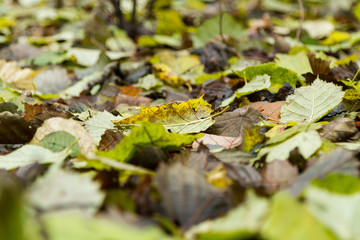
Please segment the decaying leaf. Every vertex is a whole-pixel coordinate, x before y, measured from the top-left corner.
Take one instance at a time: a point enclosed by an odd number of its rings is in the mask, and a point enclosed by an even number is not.
[[[127,128],[135,126],[138,126],[141,122],[146,121],[156,123],[162,123],[163,125],[168,131],[176,133],[194,133],[206,130],[209,127],[214,123],[211,114],[213,110],[211,109],[211,105],[209,104],[201,98],[195,99],[185,102],[165,104],[158,107],[141,107],[141,111],[140,113],[124,119],[122,120],[112,121],[116,126],[120,128]]]
[[[170,166],[162,165],[158,170],[155,179],[155,184],[162,198],[161,204],[164,214],[174,221],[179,223],[185,229],[204,220],[218,216],[224,213],[228,208],[228,204],[223,191],[214,187],[207,182],[203,176],[202,176],[194,170],[183,166],[179,163]]]
[[[215,123],[206,131],[209,133],[223,136],[236,137],[240,136],[245,129],[252,129],[253,125],[260,121],[261,114],[256,110],[252,108],[248,108],[244,108],[238,109],[232,112],[225,113],[220,116],[215,117]]]
[[[338,141],[344,141],[353,136],[358,132],[358,130],[355,125],[355,121],[353,119],[349,118],[341,118],[340,120],[331,122],[328,124],[322,127],[321,132],[321,136],[335,142]]]
[[[292,121],[300,123],[308,123],[315,122],[328,113],[340,103],[344,95],[344,93],[341,88],[331,83],[327,83],[318,79],[316,79],[311,86],[303,87],[296,89],[294,94],[288,97],[285,104],[281,107],[281,116],[280,121],[284,123],[290,122]]]
[[[30,141],[33,136],[35,132],[35,129],[31,128],[29,123],[17,113],[11,113],[7,111],[5,111],[0,113],[0,144],[7,144],[26,143]]]

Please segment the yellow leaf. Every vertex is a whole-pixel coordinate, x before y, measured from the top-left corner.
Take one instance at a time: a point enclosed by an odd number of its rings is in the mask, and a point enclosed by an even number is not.
[[[34,77],[37,75],[37,72],[29,68],[22,69],[18,66],[16,62],[12,61],[13,62],[8,62],[4,60],[0,60],[0,77],[3,81],[11,84],[15,87],[19,89],[33,90],[34,89],[33,82]]]
[[[198,56],[192,55],[186,52],[179,52],[163,51],[156,54],[152,59],[153,67],[155,71],[155,75],[160,79],[170,85],[175,86],[181,86],[186,82],[195,83],[195,79],[204,73],[203,71],[204,67],[199,60]]]
[[[180,133],[190,133],[199,132],[205,130],[213,124],[214,122],[211,115],[212,112],[211,105],[201,98],[190,100],[186,102],[180,102],[168,104],[164,104],[158,107],[141,107],[141,111],[140,113],[127,118],[121,120],[113,121],[114,124],[120,128],[124,129],[139,125],[139,123],[145,121],[155,123],[159,123],[163,124],[168,131]]]

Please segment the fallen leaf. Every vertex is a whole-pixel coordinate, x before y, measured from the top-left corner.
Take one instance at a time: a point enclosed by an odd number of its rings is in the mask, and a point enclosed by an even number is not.
[[[18,66],[16,62],[10,61],[12,62],[8,62],[2,59],[0,59],[0,77],[3,81],[11,84],[15,87],[19,89],[34,90],[33,83],[34,78],[37,74],[38,73],[29,68],[22,69]]]
[[[334,108],[341,102],[344,95],[344,91],[341,91],[341,87],[336,86],[333,84],[324,82],[317,78],[311,86],[303,87],[296,89],[294,94],[288,97],[285,104],[281,108],[281,116],[280,121],[284,123],[290,122],[292,121],[300,123],[308,123],[315,122],[328,113]]]
[[[88,132],[77,122],[73,120],[56,117],[48,119],[44,122],[42,126],[38,128],[32,140],[31,139],[31,144],[38,144],[44,137],[53,132],[58,131],[64,131],[69,133],[77,139],[83,154],[96,151],[96,146]]]
[[[227,210],[229,205],[222,190],[217,189],[208,183],[205,178],[194,170],[183,166],[179,163],[177,163],[169,166],[161,165],[157,172],[154,181],[157,188],[162,198],[161,205],[163,213],[173,221],[179,223],[184,230],[195,224],[210,218],[213,218],[222,214]]]
[[[242,142],[243,138],[241,135],[237,137],[229,137],[221,136],[210,134],[205,134],[203,137],[194,141],[193,145],[192,146],[196,151],[201,143],[205,145],[216,145],[221,146],[227,149],[235,148],[235,147],[239,146]]]
[[[201,98],[195,99],[184,102],[168,104],[164,104],[158,107],[141,107],[141,113],[137,114],[125,119],[121,120],[113,121],[116,126],[120,128],[128,128],[134,126],[138,126],[141,122],[146,121],[156,123],[162,123],[166,129],[172,132],[181,133],[194,133],[199,132],[205,130],[214,123],[211,114],[213,110],[211,109],[211,105],[209,104]]]

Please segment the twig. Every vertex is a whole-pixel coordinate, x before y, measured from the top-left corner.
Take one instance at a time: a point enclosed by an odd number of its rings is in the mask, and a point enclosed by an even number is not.
[[[300,39],[300,37],[302,30],[305,17],[304,8],[302,1],[303,0],[297,0],[299,6],[300,14],[300,24],[298,30],[297,28],[296,37],[296,42],[299,43]]]
[[[223,15],[222,4],[222,0],[218,0],[219,8],[220,12],[219,21],[219,34],[221,38],[221,41],[224,42],[225,42],[225,39],[223,33],[223,23],[222,25],[223,19]]]

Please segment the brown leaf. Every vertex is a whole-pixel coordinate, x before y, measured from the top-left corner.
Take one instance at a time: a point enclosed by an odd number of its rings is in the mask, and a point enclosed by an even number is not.
[[[98,149],[101,151],[113,149],[122,139],[125,136],[119,131],[114,131],[109,129],[105,131],[105,133],[101,136],[101,140],[100,140]]]
[[[141,89],[136,88],[132,85],[128,85],[130,86],[123,86],[119,87],[119,89],[122,93],[124,95],[136,97],[140,95],[139,94],[141,91]]]
[[[25,120],[30,121],[34,119],[35,115],[39,114],[45,111],[46,109],[44,105],[42,104],[33,104],[31,105],[25,102],[24,105],[25,110],[24,117]]]
[[[265,168],[262,169],[261,174],[263,178],[263,185],[267,193],[271,193],[275,191],[276,190],[281,189],[292,183],[299,174],[297,168],[293,166],[287,161],[282,161],[276,160],[266,164]]]
[[[225,147],[227,149],[235,148],[241,144],[243,139],[241,135],[237,137],[229,137],[221,136],[210,134],[205,134],[203,137],[193,142],[192,146],[196,151],[198,148],[200,143],[204,144],[205,145],[216,145]]]
[[[11,144],[26,143],[31,140],[34,134],[36,129],[31,127],[27,121],[23,118],[20,115],[11,113],[7,111],[0,113],[0,144]]]
[[[234,110],[233,112],[228,112],[214,118],[215,122],[206,132],[208,133],[222,136],[237,137],[241,135],[245,129],[252,129],[253,125],[260,121],[260,117],[264,117],[258,110],[251,108],[245,107],[243,108]]]
[[[262,178],[258,171],[253,167],[249,165],[233,162],[231,163],[224,163],[224,166],[226,170],[227,174],[227,176],[235,181],[237,181],[241,186],[245,187],[249,186],[254,187],[260,186]]]
[[[285,101],[280,101],[269,103],[271,102],[262,101],[260,102],[256,102],[249,105],[248,106],[252,108],[256,109],[261,113],[267,117],[268,117],[268,120],[271,121],[278,123],[280,118],[280,111],[283,104],[285,104]]]
[[[357,127],[355,126],[355,122],[353,119],[349,118],[341,118],[340,120],[334,121],[322,127],[321,132],[321,136],[335,142],[340,141],[344,141],[355,135],[358,131]]]
[[[178,163],[169,166],[165,165],[161,165],[157,172],[154,181],[157,188],[162,198],[161,205],[163,213],[173,221],[186,229],[195,224],[208,219],[216,217],[223,214],[228,210],[229,206],[228,200],[224,195],[223,191],[214,187],[207,182],[205,178],[193,169],[188,168]]]

